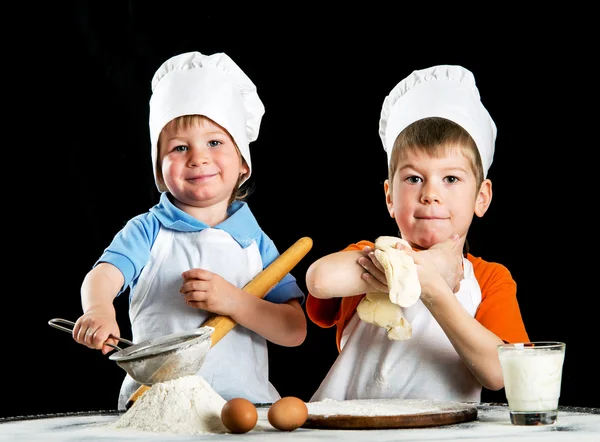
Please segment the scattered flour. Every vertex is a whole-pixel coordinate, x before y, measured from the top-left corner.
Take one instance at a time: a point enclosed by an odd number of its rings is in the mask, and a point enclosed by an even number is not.
[[[445,411],[450,411],[454,408],[460,408],[466,405],[458,403],[415,399],[376,399],[348,400],[340,401],[329,399],[325,399],[321,401],[309,402],[307,404],[309,415],[328,416],[340,415],[361,416],[392,416]]]
[[[190,435],[208,433],[228,433],[221,420],[221,411],[226,401],[201,377],[197,375],[191,375],[152,385],[119,419],[115,426],[122,429],[126,428],[149,432],[165,432]]]

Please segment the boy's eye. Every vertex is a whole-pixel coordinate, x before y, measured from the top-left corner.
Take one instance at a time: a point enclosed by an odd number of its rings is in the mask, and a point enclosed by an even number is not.
[[[180,146],[176,146],[173,150],[179,152],[183,152],[187,150],[188,148],[187,146],[183,145],[178,145]]]
[[[410,176],[406,178],[406,181],[412,184],[416,184],[420,182],[421,182],[421,178],[417,176]]]
[[[455,183],[459,181],[459,179],[457,177],[453,176],[449,176],[445,178],[448,183]]]
[[[208,142],[208,145],[211,147],[217,147],[222,144],[220,141],[216,140],[212,140]]]

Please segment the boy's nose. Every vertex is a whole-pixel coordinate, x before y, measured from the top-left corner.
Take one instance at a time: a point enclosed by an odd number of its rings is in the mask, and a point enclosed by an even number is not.
[[[430,204],[435,202],[440,204],[441,200],[440,193],[437,188],[433,185],[429,184],[424,186],[421,197],[421,202],[425,204],[427,203]]]
[[[195,167],[197,166],[206,164],[210,162],[210,160],[207,152],[203,151],[193,151],[190,155],[188,161],[188,165],[191,167]]]

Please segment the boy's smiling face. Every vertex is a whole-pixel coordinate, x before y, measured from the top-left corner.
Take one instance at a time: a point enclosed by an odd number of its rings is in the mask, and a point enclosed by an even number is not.
[[[240,175],[248,173],[248,167],[242,160],[233,140],[226,130],[211,120],[205,117],[199,117],[196,121],[187,127],[179,127],[170,123],[164,129],[159,142],[159,178],[177,201],[183,205],[195,207],[210,207],[218,204],[227,205],[233,191],[237,185]]]
[[[458,233],[463,244],[474,215],[483,216],[490,204],[492,195],[491,181],[486,179],[478,190],[476,179],[469,160],[462,154],[460,148],[447,147],[445,156],[433,157],[424,152],[413,149],[408,150],[399,160],[395,174],[391,183],[387,179],[384,185],[389,214],[396,220],[402,238],[409,242],[411,246],[420,249],[427,249],[436,244],[445,240],[454,233]]]

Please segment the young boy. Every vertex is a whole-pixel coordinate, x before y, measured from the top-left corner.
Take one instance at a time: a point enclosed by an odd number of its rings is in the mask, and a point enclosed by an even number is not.
[[[301,306],[305,298],[292,274],[287,274],[262,300],[240,289],[280,255],[273,241],[262,231],[246,203],[241,187],[251,175],[249,143],[257,138],[264,108],[253,83],[225,53],[204,55],[196,51],[173,56],[162,64],[153,77],[150,116],[151,155],[156,185],[161,193],[160,202],[147,212],[131,219],[117,235],[84,279],[81,289],[83,313],[74,326],[73,337],[78,342],[106,353],[112,350],[103,343],[115,341],[109,335],[120,336],[113,302],[116,296],[130,288],[129,314],[134,342],[197,328],[206,320],[210,312],[229,316],[239,324],[211,349],[198,373],[225,399],[243,397],[255,403],[275,402],[280,396],[269,380],[267,340],[283,346],[299,346],[306,337],[306,318]],[[131,395],[139,386],[128,374],[121,387],[118,408],[124,410]]]
[[[386,329],[361,320],[355,310],[366,293],[375,291],[388,292],[385,273],[373,253],[374,242],[362,241],[350,245],[342,251],[325,256],[312,263],[306,274],[308,294],[306,307],[309,318],[320,327],[335,327],[339,355],[311,400],[336,399],[413,398],[480,402],[482,387],[496,391],[503,387],[502,373],[497,354],[497,344],[528,340],[516,296],[516,285],[509,272],[503,265],[485,261],[468,253],[467,235],[473,216],[482,217],[492,201],[492,184],[486,175],[492,162],[496,135],[496,126],[481,102],[472,73],[460,66],[441,65],[415,71],[396,86],[385,100],[382,108],[379,131],[388,160],[388,178],[384,184],[387,208],[391,217],[395,219],[400,235],[410,246],[396,245],[415,261],[421,290],[420,300],[402,311],[412,326],[412,337],[404,340],[391,340]]]

